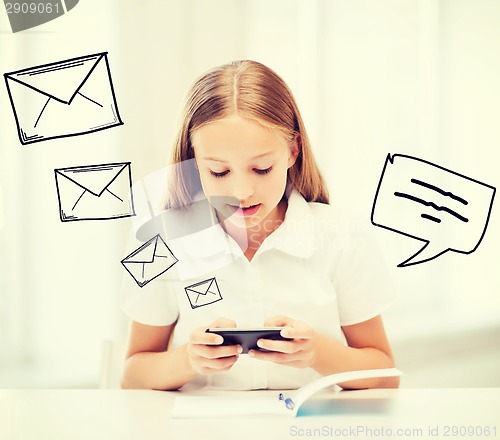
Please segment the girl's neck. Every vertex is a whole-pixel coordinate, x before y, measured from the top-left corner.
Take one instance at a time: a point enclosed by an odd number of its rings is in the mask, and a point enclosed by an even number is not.
[[[253,257],[267,237],[273,233],[283,222],[287,208],[287,202],[284,198],[269,215],[269,216],[256,225],[248,228],[242,228],[237,226],[226,220],[227,221],[220,222],[227,234],[233,238],[242,250],[249,261],[251,261]]]

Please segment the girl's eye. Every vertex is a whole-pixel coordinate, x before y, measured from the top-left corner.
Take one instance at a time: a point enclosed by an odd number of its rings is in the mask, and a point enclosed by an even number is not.
[[[272,166],[266,169],[254,169],[255,172],[260,175],[264,175],[269,173],[272,169]]]
[[[229,170],[226,170],[222,172],[215,172],[211,170],[210,169],[210,174],[215,177],[217,178],[221,178],[225,176],[225,175],[229,173]]]

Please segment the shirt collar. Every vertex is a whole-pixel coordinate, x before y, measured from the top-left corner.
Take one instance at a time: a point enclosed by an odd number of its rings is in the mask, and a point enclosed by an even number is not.
[[[264,241],[256,254],[257,255],[269,250],[278,250],[297,257],[307,258],[311,256],[314,250],[314,221],[312,213],[309,205],[300,193],[293,187],[289,193],[287,209],[283,223],[271,234]]]
[[[311,256],[314,250],[313,230],[314,226],[312,213],[308,204],[301,194],[294,188],[288,189],[288,205],[283,223],[265,239],[255,256],[273,249],[298,257],[306,258]],[[174,240],[176,247],[181,246],[185,252],[194,257],[205,258],[213,257],[219,254],[232,254],[237,257],[243,256],[243,252],[236,242],[225,232],[219,223],[209,227]],[[214,219],[214,212],[210,216]]]
[[[208,228],[179,238],[174,241],[177,246],[182,246],[185,252],[194,257],[205,258],[209,258],[222,253],[237,253],[238,250],[241,255],[241,250],[233,240],[226,233],[220,225],[221,224],[216,224]]]

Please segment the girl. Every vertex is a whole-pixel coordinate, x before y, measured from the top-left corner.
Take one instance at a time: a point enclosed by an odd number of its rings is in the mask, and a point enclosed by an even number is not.
[[[357,223],[344,220],[336,207],[329,205],[328,193],[312,154],[305,128],[294,98],[283,80],[268,67],[253,61],[238,61],[211,70],[196,81],[188,95],[181,128],[174,147],[171,162],[176,165],[171,175],[166,207],[174,215],[162,235],[179,262],[124,303],[124,310],[132,319],[127,356],[122,382],[122,387],[174,390],[188,385],[228,389],[296,388],[321,376],[349,370],[394,367],[394,361],[380,315],[392,298],[392,289],[368,231]],[[258,346],[268,351],[254,350],[243,356],[239,345],[222,346],[222,337],[204,331],[209,327],[238,327],[279,326],[289,341],[260,340]],[[398,378],[381,378],[341,384],[345,388],[398,387]],[[208,212],[216,222],[201,227],[199,203],[204,197],[208,202]],[[185,225],[198,224],[186,235]]]

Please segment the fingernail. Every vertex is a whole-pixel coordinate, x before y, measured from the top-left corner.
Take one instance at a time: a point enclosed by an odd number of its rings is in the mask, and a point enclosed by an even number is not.
[[[249,349],[248,354],[250,357],[254,357],[255,355],[255,354],[254,350],[250,350]]]
[[[243,349],[241,346],[238,346],[237,349],[238,354],[242,353]]]
[[[224,340],[223,337],[219,336],[218,336],[215,341],[218,344],[222,344]]]

